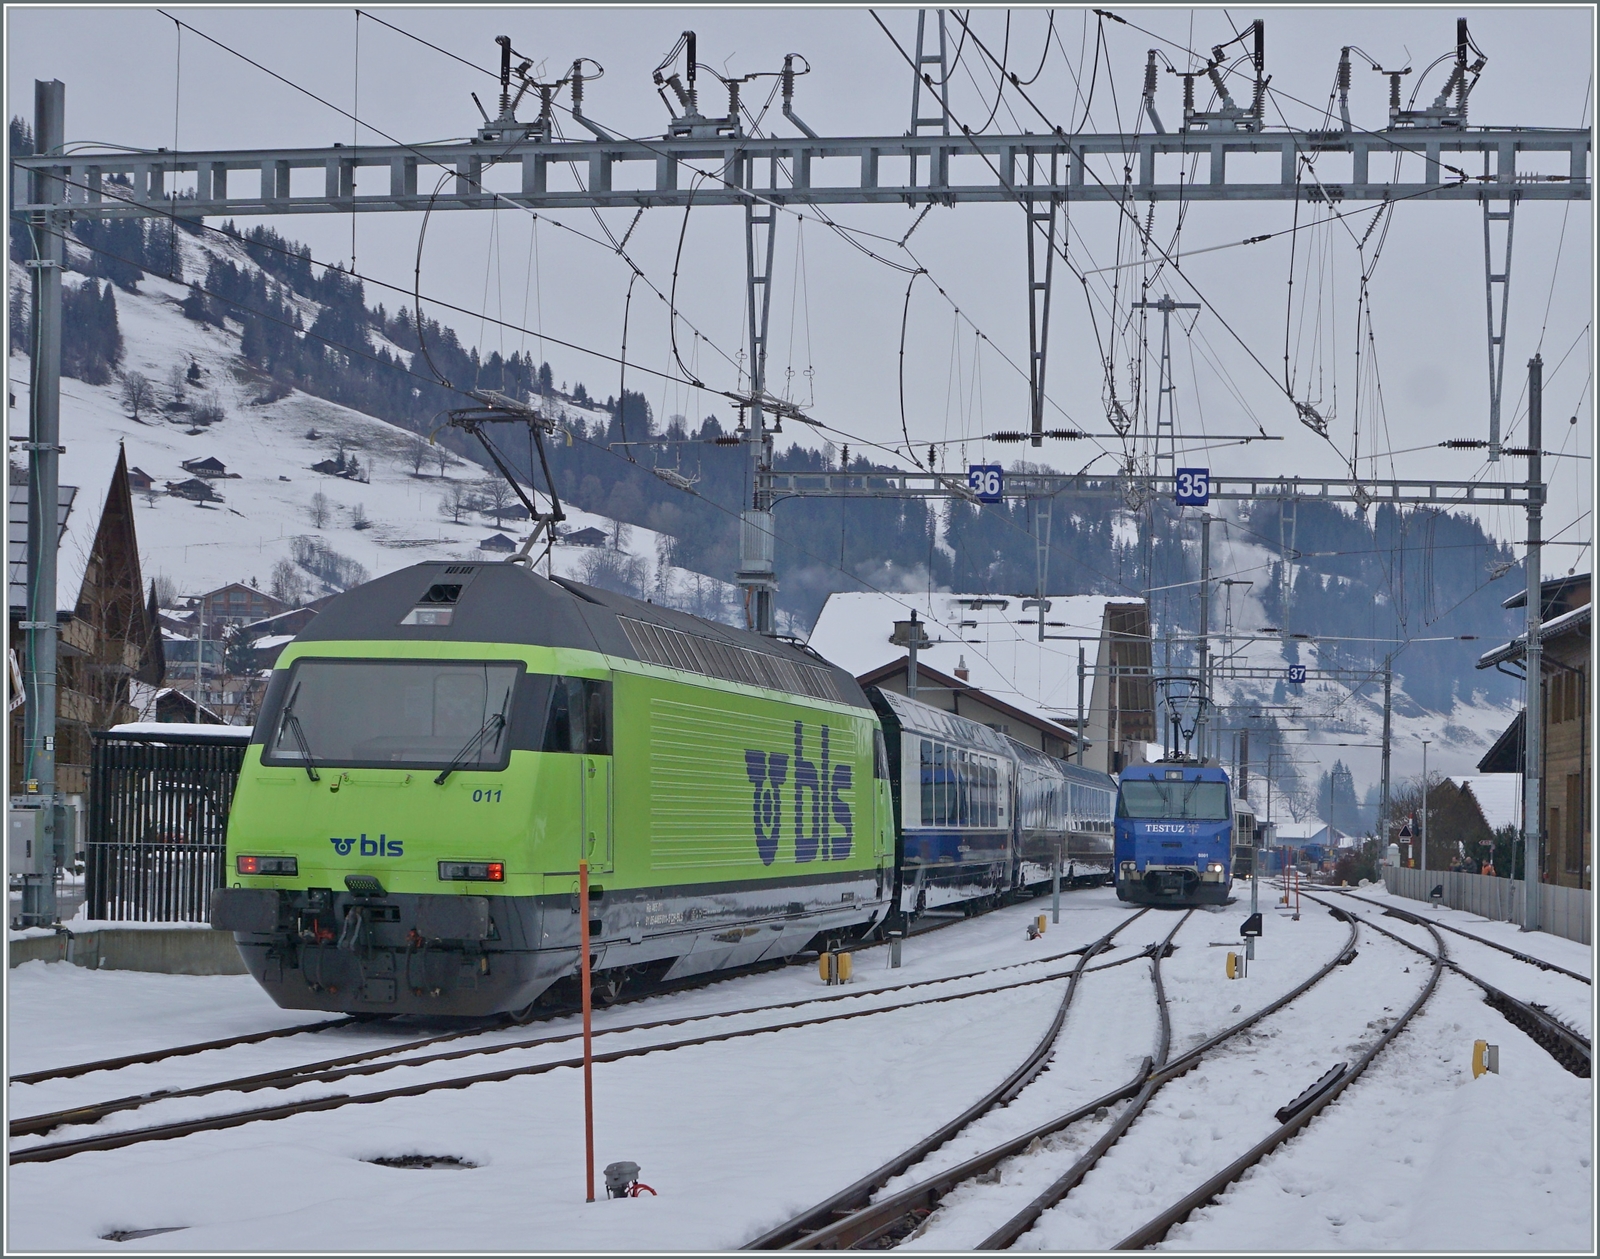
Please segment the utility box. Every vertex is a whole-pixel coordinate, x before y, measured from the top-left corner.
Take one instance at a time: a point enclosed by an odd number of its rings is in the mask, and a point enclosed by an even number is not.
[[[12,807],[8,812],[8,846],[7,871],[10,876],[29,875],[53,872],[55,854],[45,851],[45,812],[41,807]]]
[[[55,845],[57,862],[64,867],[71,867],[78,857],[82,847],[79,841],[79,831],[80,809],[78,805],[69,803],[55,805]]]

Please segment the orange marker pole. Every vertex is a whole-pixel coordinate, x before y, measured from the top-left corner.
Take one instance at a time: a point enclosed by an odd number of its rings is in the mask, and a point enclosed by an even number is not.
[[[579,866],[580,930],[580,979],[583,1034],[583,1067],[586,1168],[586,1202],[595,1202],[592,1064],[590,929],[588,907],[588,867],[586,859],[580,859]]]

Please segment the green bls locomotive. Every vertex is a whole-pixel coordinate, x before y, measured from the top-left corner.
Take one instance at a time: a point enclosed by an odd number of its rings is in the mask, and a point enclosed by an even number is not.
[[[421,564],[373,581],[334,600],[279,658],[243,766],[227,832],[228,886],[214,894],[212,925],[233,932],[250,971],[282,1007],[373,1013],[528,1016],[543,993],[578,968],[581,912],[589,916],[598,995],[614,996],[631,977],[658,982],[794,954],[816,941],[851,940],[880,924],[893,896],[894,821],[879,721],[855,679],[801,648],[505,563],[470,565]],[[580,857],[591,870],[587,907],[577,893]]]

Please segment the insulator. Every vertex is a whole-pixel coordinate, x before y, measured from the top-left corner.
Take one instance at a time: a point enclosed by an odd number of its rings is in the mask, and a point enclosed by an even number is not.
[[[1058,440],[1076,440],[1085,438],[1089,435],[1079,430],[1058,429],[1046,431],[1043,436]]]
[[[987,440],[999,442],[1021,442],[1029,440],[1029,434],[1013,431],[1004,431],[988,435]]]
[[[1348,93],[1351,85],[1351,75],[1350,50],[1348,46],[1342,49],[1338,70],[1338,90],[1342,93]]]
[[[733,446],[740,445],[742,441],[740,437],[733,435],[718,436],[714,440],[714,444],[721,446]]]
[[[1149,50],[1144,82],[1144,95],[1147,100],[1153,99],[1156,91],[1158,69],[1156,60],[1157,54],[1155,49]]]
[[[1194,107],[1194,75],[1184,75],[1184,111],[1192,111]]]
[[[1444,448],[1455,449],[1478,449],[1487,448],[1489,443],[1485,440],[1477,439],[1449,439],[1439,444]]]

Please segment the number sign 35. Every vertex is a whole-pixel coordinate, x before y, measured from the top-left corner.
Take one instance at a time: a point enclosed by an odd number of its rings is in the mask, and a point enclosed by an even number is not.
[[[1003,500],[1003,467],[997,463],[987,465],[969,465],[968,485],[980,502],[995,504]]]
[[[1178,468],[1175,473],[1175,501],[1178,506],[1206,506],[1209,502],[1209,468]]]

